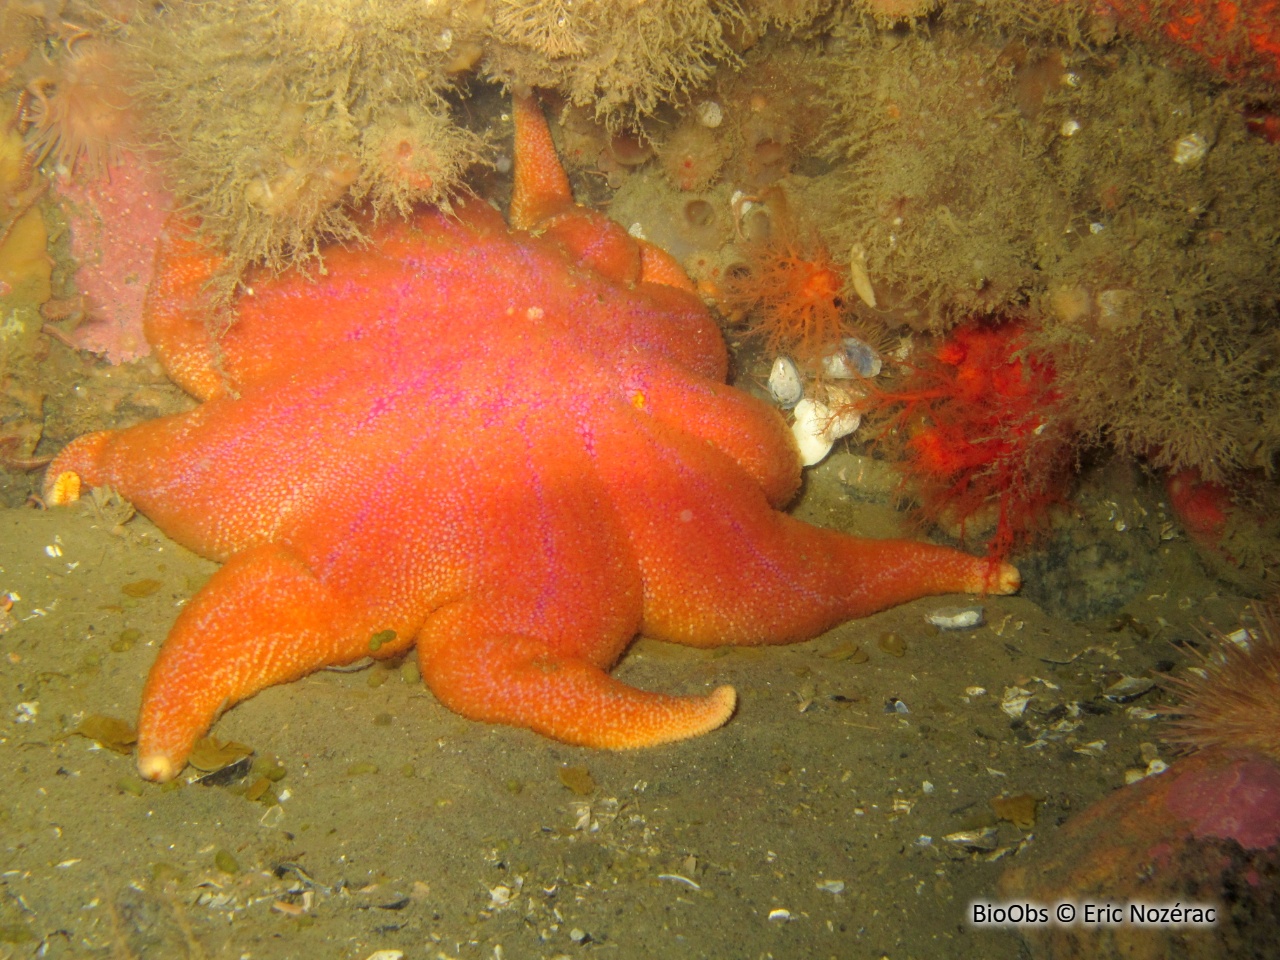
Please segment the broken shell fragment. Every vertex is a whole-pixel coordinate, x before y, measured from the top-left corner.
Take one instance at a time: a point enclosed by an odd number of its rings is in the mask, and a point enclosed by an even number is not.
[[[770,394],[775,403],[784,409],[792,409],[803,397],[803,382],[797,366],[789,357],[779,356],[774,360],[768,381]]]
[[[981,605],[970,607],[943,607],[935,610],[926,615],[926,621],[942,630],[963,630],[972,629],[982,625],[984,621],[984,609]]]
[[[1125,676],[1109,686],[1104,692],[1105,699],[1118,703],[1130,703],[1150,691],[1155,685],[1155,681],[1149,678],[1141,678],[1129,676]]]
[[[944,836],[943,841],[974,851],[988,851],[996,849],[998,842],[998,833],[997,828],[990,826],[979,829],[957,831]]]
[[[1033,695],[1030,691],[1020,687],[1009,687],[1004,690],[1001,702],[1001,710],[1011,718],[1017,718],[1024,713],[1029,702]]]

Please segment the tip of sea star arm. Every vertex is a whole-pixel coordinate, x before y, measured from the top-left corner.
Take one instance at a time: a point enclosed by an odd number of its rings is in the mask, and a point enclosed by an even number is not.
[[[625,744],[621,748],[655,746],[700,736],[722,727],[732,716],[737,706],[737,695],[734,687],[722,684],[705,697],[678,698],[683,707],[681,715],[676,722],[659,726],[650,738],[638,737],[637,742]]]
[[[165,783],[173,779],[185,764],[176,762],[166,754],[159,754],[148,754],[139,756],[137,765],[140,775],[147,780],[159,783]]]
[[[1021,587],[1022,582],[1019,570],[1011,564],[1002,561],[996,565],[982,591],[994,595],[1009,595],[1017,593]]]
[[[639,244],[641,255],[641,280],[672,287],[696,294],[697,288],[683,268],[676,259],[665,251],[650,242],[641,240]]]
[[[98,475],[98,463],[106,445],[115,431],[99,431],[76,438],[56,456],[46,471],[43,495],[46,506],[61,506],[77,501],[80,497],[84,486],[96,486],[103,481]]]
[[[727,723],[736,709],[737,697],[735,689],[727,685],[719,686],[706,696],[671,696],[635,690],[616,684],[626,692],[610,696],[606,715],[585,730],[572,723],[562,726],[550,723],[540,731],[562,741],[600,749],[624,750],[648,748],[694,738],[712,732]]]
[[[509,217],[511,225],[516,230],[531,230],[550,216],[573,206],[573,198],[568,179],[556,153],[547,122],[535,94],[514,95],[513,110],[515,129],[515,163],[513,193]]]

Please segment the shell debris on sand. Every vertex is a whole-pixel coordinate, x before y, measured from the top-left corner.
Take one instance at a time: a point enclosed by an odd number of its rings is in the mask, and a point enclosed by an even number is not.
[[[926,615],[926,621],[939,629],[952,631],[973,629],[982,625],[985,621],[985,612],[983,606],[970,606],[966,607],[943,607],[935,609]]]

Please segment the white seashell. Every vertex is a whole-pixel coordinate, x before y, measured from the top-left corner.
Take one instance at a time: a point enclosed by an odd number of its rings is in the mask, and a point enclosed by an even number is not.
[[[1209,150],[1210,143],[1203,135],[1194,132],[1179,139],[1173,146],[1173,161],[1180,166],[1191,166],[1200,162]]]
[[[811,399],[803,399],[795,406],[795,420],[792,429],[798,445],[803,466],[817,465],[829,452],[835,440],[827,434],[827,427],[832,418],[831,412],[825,405]]]
[[[840,379],[851,379],[857,377],[875,377],[880,373],[883,363],[874,348],[857,338],[848,337],[843,339],[842,346],[826,356],[822,361],[824,371],[828,377]]]
[[[1010,687],[1005,689],[1002,697],[1001,708],[1004,713],[1012,718],[1016,718],[1023,715],[1029,702],[1033,695],[1030,691],[1020,687]]]
[[[926,615],[927,622],[944,630],[962,630],[971,629],[982,625],[984,621],[984,609],[980,605],[971,607],[946,607],[938,608]]]
[[[990,826],[978,829],[960,831],[945,835],[942,840],[957,846],[980,851],[994,850],[998,845],[998,835],[997,828]]]
[[[852,409],[837,415],[825,404],[811,399],[802,399],[794,407],[795,420],[792,427],[801,455],[803,466],[811,466],[817,464],[829,453],[835,440],[853,433],[860,424],[860,414]],[[843,407],[849,404],[851,399],[847,393],[828,387],[828,396]]]
[[[774,360],[768,382],[769,391],[774,401],[784,409],[794,408],[803,396],[803,382],[797,366],[789,357],[779,356]]]
[[[828,407],[834,407],[842,412],[833,416],[829,421],[826,432],[832,441],[850,435],[856,431],[860,424],[860,414],[854,407],[854,396],[849,391],[833,386],[827,386],[826,390]]]

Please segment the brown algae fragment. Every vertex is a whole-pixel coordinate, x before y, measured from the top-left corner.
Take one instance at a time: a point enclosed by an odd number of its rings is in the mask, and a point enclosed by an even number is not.
[[[278,782],[284,778],[287,772],[284,762],[279,757],[273,756],[258,756],[253,762],[251,769],[252,774],[266,778],[274,782]]]
[[[214,865],[221,872],[228,875],[235,875],[239,873],[241,868],[236,859],[231,853],[224,848],[221,848],[215,852],[214,861]]]
[[[207,773],[223,769],[253,754],[253,748],[234,741],[221,741],[213,737],[205,737],[198,741],[192,751],[189,761],[191,766],[202,772]]]
[[[996,797],[991,800],[991,805],[998,818],[1012,823],[1020,829],[1029,830],[1036,825],[1038,805],[1042,801],[1029,793],[1024,793],[1010,797]]]
[[[274,804],[278,799],[271,780],[267,777],[261,776],[246,789],[244,795],[246,799],[252,802],[263,802],[269,805]]]
[[[848,641],[820,654],[823,658],[838,661],[847,661],[857,664],[866,663],[869,659],[869,655],[858,644]]]
[[[905,640],[898,634],[894,632],[886,632],[881,634],[877,641],[877,645],[880,650],[894,657],[900,658],[904,656],[907,650],[907,645]]]
[[[578,766],[560,766],[557,771],[560,782],[573,793],[580,796],[587,796],[595,792],[597,785],[586,767]]]
[[[136,581],[122,585],[121,590],[126,596],[137,599],[145,598],[154,594],[164,585],[161,580],[149,578]]]
[[[129,754],[137,740],[137,730],[129,723],[121,719],[104,715],[93,714],[85,717],[72,732],[95,741],[100,746],[118,753]]]
[[[133,628],[128,628],[120,632],[118,636],[109,643],[109,649],[115,653],[121,653],[129,651],[133,648],[141,637],[141,631]]]
[[[386,629],[373,634],[370,639],[368,647],[371,653],[375,653],[384,645],[393,642],[396,638],[396,634],[394,630]]]

